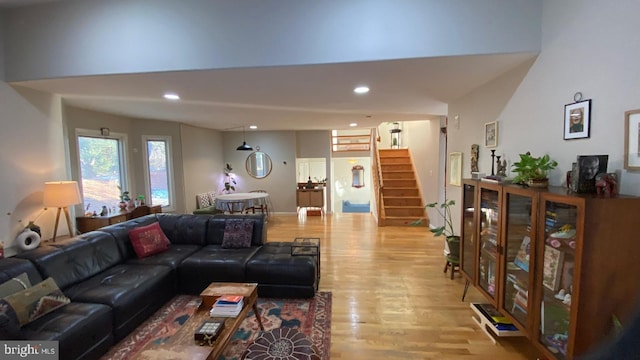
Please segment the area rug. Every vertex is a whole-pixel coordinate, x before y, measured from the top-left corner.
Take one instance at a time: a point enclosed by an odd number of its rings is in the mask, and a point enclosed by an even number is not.
[[[258,298],[258,308],[262,315],[262,320],[265,330],[283,327],[296,328],[308,336],[321,352],[323,360],[329,359],[330,351],[331,323],[331,302],[332,298],[330,292],[318,292],[313,299],[280,299]],[[128,336],[113,347],[99,360],[122,360],[131,359],[149,343],[161,344],[167,341],[194,313],[200,304],[199,296],[178,295],[141,325]],[[260,333],[258,324],[252,310],[241,324],[223,353],[222,360],[238,360],[246,348]]]

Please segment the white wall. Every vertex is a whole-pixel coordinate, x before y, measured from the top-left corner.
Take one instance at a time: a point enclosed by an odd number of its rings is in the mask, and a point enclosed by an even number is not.
[[[422,191],[423,200],[424,204],[438,201],[439,189],[441,189],[439,179],[442,175],[439,169],[440,124],[439,120],[424,120],[426,121],[403,122],[403,144],[410,149],[420,187]],[[434,224],[437,224],[438,219],[431,214],[427,214],[433,219]]]
[[[181,125],[181,138],[183,166],[184,171],[183,176],[185,200],[186,204],[186,212],[190,213],[197,208],[195,194],[221,190],[220,185],[220,175],[225,164],[223,158],[223,153],[222,134],[217,131],[185,125]]]
[[[535,155],[548,154],[559,162],[558,168],[550,173],[551,185],[564,185],[565,175],[578,154],[609,154],[608,172],[623,168],[624,111],[640,108],[640,67],[636,64],[640,54],[640,34],[634,25],[636,14],[640,12],[640,1],[626,0],[606,4],[596,0],[574,1],[545,0],[543,7],[543,34],[542,51],[531,67],[522,66],[449,106],[449,120],[455,115],[461,115],[460,130],[450,132],[450,143],[464,151],[464,158],[468,160],[471,143],[482,144],[482,130],[485,122],[498,120],[500,124],[497,154],[505,154],[509,169],[519,153],[530,151]],[[564,105],[573,102],[573,94],[578,91],[582,92],[585,99],[592,99],[591,135],[588,139],[563,140]],[[640,195],[640,174],[622,170],[621,192],[625,194]],[[480,171],[490,173],[489,152],[481,147],[480,158]],[[465,161],[464,174],[469,175],[468,165]],[[459,200],[459,192],[453,197]]]
[[[324,63],[491,53],[537,52],[540,47],[541,0],[516,1],[508,0],[406,0],[401,2],[386,0],[327,0],[319,3],[295,0],[239,0],[235,1],[175,0],[68,0],[6,10],[7,14],[7,79],[12,81],[95,74],[129,73],[159,71]]]
[[[36,224],[41,226],[43,239],[50,239],[53,235],[53,225],[55,218],[55,209],[49,209],[43,213],[42,199],[44,182],[58,180],[69,180],[65,159],[65,146],[61,116],[61,106],[59,97],[31,90],[20,89],[21,93],[0,80],[0,123],[2,127],[0,134],[0,188],[0,202],[2,209],[0,219],[0,238],[7,250],[8,255],[14,253],[14,239],[29,221],[38,218]],[[66,221],[62,218],[58,235],[67,233]]]
[[[237,180],[236,192],[246,192],[259,189],[269,192],[272,205],[271,211],[280,212],[290,212],[295,213],[296,209],[296,161],[296,131],[246,131],[246,142],[253,147],[255,152],[257,146],[271,158],[273,169],[267,178],[256,179],[247,174],[245,165],[246,159],[252,151],[239,151],[235,150],[243,142],[243,133],[239,131],[222,133],[224,154],[224,162],[232,165]],[[221,176],[219,182],[222,186],[225,178]]]
[[[343,157],[332,159],[334,175],[330,185],[334,188],[333,211],[338,213],[342,212],[342,201],[347,200],[355,204],[363,204],[370,203],[372,208],[374,204],[372,201],[373,196],[372,192],[373,188],[371,171],[372,167],[372,163],[370,157],[355,157],[351,158]],[[364,187],[358,188],[352,187],[352,168],[356,165],[360,165],[364,167]]]

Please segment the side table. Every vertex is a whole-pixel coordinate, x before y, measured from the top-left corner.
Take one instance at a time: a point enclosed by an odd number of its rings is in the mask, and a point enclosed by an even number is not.
[[[302,255],[315,257],[317,265],[318,273],[318,280],[320,277],[321,271],[320,267],[321,262],[320,255],[320,238],[295,238],[291,245],[291,256],[302,256]]]

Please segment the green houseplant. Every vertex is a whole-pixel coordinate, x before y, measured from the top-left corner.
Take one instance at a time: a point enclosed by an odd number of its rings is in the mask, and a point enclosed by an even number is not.
[[[525,184],[531,187],[548,187],[548,171],[553,170],[558,165],[557,161],[551,159],[547,153],[541,157],[535,157],[530,154],[530,151],[525,154],[520,154],[520,161],[516,162],[512,165],[512,170],[517,174],[513,181],[515,183]]]
[[[455,233],[452,221],[451,210],[451,206],[455,205],[455,200],[448,200],[439,205],[437,202],[431,203],[426,205],[425,208],[434,208],[443,219],[445,223],[441,226],[436,228],[429,229],[435,236],[439,236],[443,235],[448,238],[455,237]]]
[[[235,187],[236,183],[234,175],[232,172],[233,170],[230,164],[228,163],[227,162],[224,168],[224,173],[227,178],[227,179],[224,184],[224,190],[226,193],[230,193],[231,191],[235,191]]]

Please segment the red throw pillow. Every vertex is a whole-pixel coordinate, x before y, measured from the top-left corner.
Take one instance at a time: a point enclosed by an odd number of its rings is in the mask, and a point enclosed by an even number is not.
[[[253,229],[253,220],[243,219],[225,219],[225,228],[221,248],[249,248],[251,244]]]
[[[153,224],[135,228],[129,231],[129,237],[135,252],[139,258],[142,258],[166,251],[170,242],[160,227],[158,222],[151,223]]]

